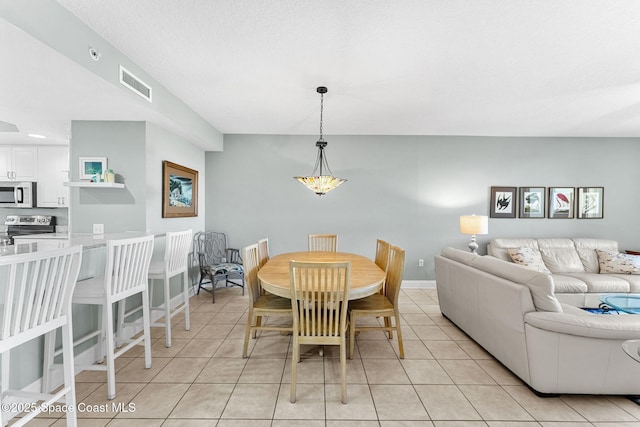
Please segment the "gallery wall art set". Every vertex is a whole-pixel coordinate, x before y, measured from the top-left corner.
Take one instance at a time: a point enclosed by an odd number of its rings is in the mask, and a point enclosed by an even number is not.
[[[520,187],[492,186],[491,191],[490,218],[525,218],[578,219],[603,219],[604,187],[545,187]]]

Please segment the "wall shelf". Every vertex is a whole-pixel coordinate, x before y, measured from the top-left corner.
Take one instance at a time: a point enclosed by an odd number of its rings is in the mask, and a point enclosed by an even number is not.
[[[62,185],[69,187],[95,188],[125,188],[125,185],[122,183],[117,183],[95,182],[66,182]]]

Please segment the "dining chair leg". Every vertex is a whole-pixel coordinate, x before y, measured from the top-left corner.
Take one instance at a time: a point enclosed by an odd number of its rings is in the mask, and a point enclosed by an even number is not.
[[[262,326],[262,316],[256,316],[255,326],[258,327]],[[253,339],[256,339],[257,337],[257,331],[255,328],[252,335]]]
[[[400,322],[400,315],[398,310],[396,310],[395,313],[395,318],[397,335],[399,351],[399,357],[404,360],[404,353],[402,336]]]
[[[343,335],[342,340],[343,341],[340,346],[340,353],[341,375],[341,389],[342,403],[345,404],[347,403],[347,398],[346,375],[346,339]]]
[[[243,358],[247,357],[248,350],[248,346],[249,338],[251,330],[252,320],[253,316],[252,311],[250,308],[247,318],[247,323],[245,333],[244,341],[243,354]]]
[[[107,343],[106,348],[107,383],[107,396],[108,400],[112,400],[116,397],[115,380],[115,353],[114,349],[115,343],[113,325],[113,317],[111,304],[108,304],[102,308],[106,311],[106,339]],[[124,304],[125,300],[122,300],[118,303],[119,307]]]
[[[164,313],[165,335],[165,344],[166,348],[170,348],[172,346],[171,333],[171,303],[170,286],[170,282],[169,278],[165,276],[163,279],[164,295]]]
[[[350,337],[349,344],[349,359],[353,359],[354,352],[355,346],[355,321],[357,316],[355,316],[352,311],[350,315],[350,320],[349,318],[350,325],[350,329],[349,333]]]
[[[296,402],[296,394],[297,372],[297,365],[299,362],[299,347],[297,341],[294,337],[294,342],[292,355],[291,366],[291,372],[292,376],[291,379],[290,400],[291,404]]]
[[[385,316],[384,320],[384,324],[385,328],[390,328],[392,327],[391,322],[391,317],[387,317]],[[387,330],[387,335],[388,335],[390,340],[394,339],[393,338],[393,331],[390,329]]]

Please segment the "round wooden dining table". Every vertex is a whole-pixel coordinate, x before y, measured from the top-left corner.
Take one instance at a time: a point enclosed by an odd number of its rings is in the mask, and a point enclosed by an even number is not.
[[[338,252],[324,252],[302,251],[281,254],[271,257],[258,273],[258,277],[266,291],[285,298],[290,298],[289,261],[316,262],[351,262],[351,275],[348,299],[352,300],[362,298],[374,294],[380,290],[385,278],[385,272],[381,269],[371,260],[364,256],[350,253]]]

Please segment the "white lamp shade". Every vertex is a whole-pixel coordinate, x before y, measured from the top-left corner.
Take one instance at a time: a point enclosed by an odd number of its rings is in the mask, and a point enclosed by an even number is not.
[[[460,231],[462,234],[477,235],[488,234],[488,217],[483,215],[464,215],[460,217]]]

